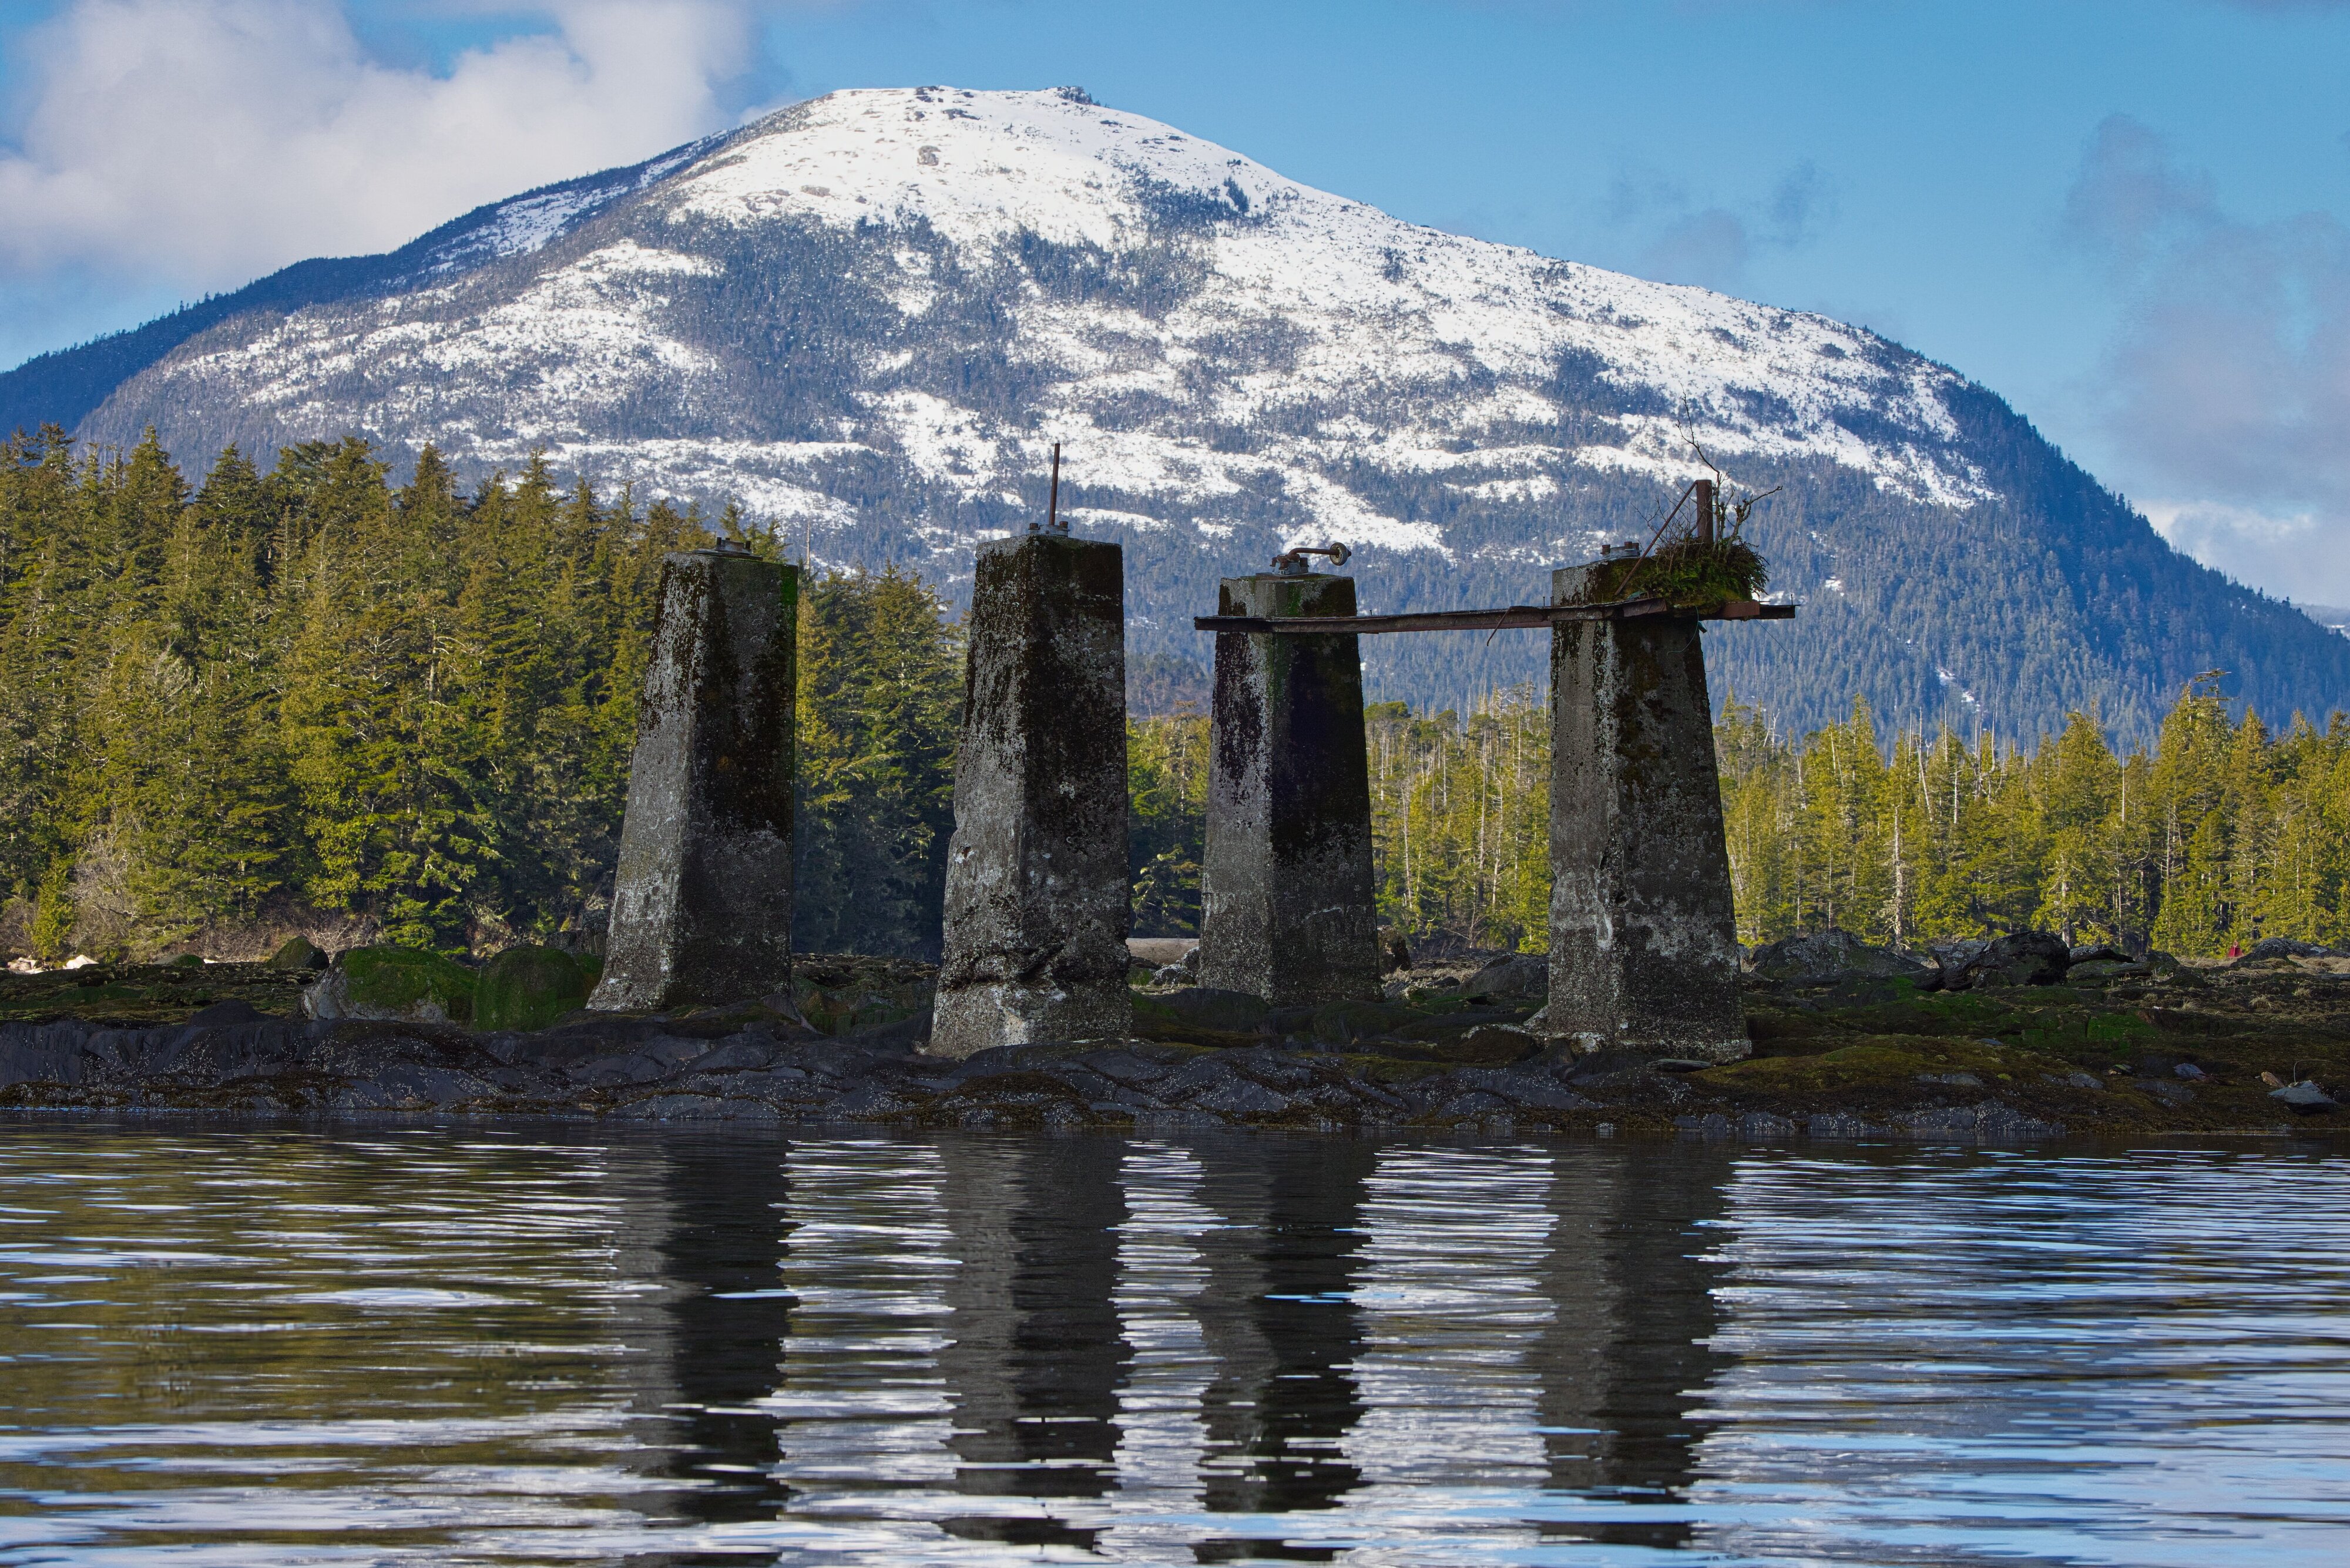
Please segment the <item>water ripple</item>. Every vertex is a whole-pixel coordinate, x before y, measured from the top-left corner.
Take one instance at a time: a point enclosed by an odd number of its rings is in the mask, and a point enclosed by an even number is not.
[[[1288,1138],[714,1137],[570,1128],[194,1129],[24,1118],[0,1145],[0,1564],[634,1563],[1347,1563],[1363,1564],[1734,1563],[2332,1564],[2350,1549],[2350,1162],[2284,1149],[2020,1153]]]

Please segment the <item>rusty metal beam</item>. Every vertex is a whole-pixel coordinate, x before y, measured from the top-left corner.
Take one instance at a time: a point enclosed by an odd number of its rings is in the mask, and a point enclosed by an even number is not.
[[[1333,633],[1364,635],[1402,632],[1484,630],[1544,628],[1565,622],[1633,618],[1689,613],[1660,598],[1638,598],[1596,605],[1563,606],[1517,606],[1496,609],[1442,611],[1347,617],[1279,618],[1211,616],[1194,618],[1195,629],[1214,632],[1304,635]],[[1794,618],[1796,607],[1731,599],[1712,611],[1699,613],[1697,619],[1782,619]]]

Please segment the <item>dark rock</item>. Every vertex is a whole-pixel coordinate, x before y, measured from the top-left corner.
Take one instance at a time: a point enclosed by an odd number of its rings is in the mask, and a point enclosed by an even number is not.
[[[1868,1122],[1864,1116],[1849,1113],[1814,1113],[1804,1119],[1804,1129],[1808,1137],[1846,1140],[1877,1139],[1890,1136],[1890,1129]]]
[[[1492,961],[1467,980],[1461,988],[1463,996],[1471,1000],[1502,999],[1510,1000],[1540,998],[1546,994],[1549,976],[1547,958],[1539,955],[1515,954]]]
[[[2085,944],[2073,947],[2068,953],[2070,961],[2074,966],[2093,962],[2128,963],[2133,961],[2128,954],[2110,944]]]
[[[296,935],[288,939],[266,961],[268,968],[278,971],[312,971],[327,969],[330,961],[327,954],[303,936]]]
[[[2197,1080],[2203,1079],[2207,1075],[2200,1067],[2192,1063],[2181,1062],[2174,1065],[2172,1069],[2175,1075],[2183,1079]]]
[[[1792,1137],[1799,1131],[1793,1119],[1763,1112],[1751,1112],[1741,1117],[1737,1125],[1739,1136],[1748,1140]]]
[[[1522,1026],[1484,1024],[1471,1028],[1455,1043],[1439,1048],[1447,1060],[1487,1067],[1504,1066],[1522,1062],[1545,1050],[1544,1042]]]
[[[2132,961],[2117,961],[2103,958],[2086,961],[2075,960],[2067,971],[2065,978],[2070,983],[2087,983],[2148,976],[2151,971],[2147,965]]]
[[[2328,1114],[2338,1108],[2338,1102],[2314,1083],[2301,1082],[2272,1090],[2270,1096],[2302,1116]]]
[[[1931,943],[1930,948],[1939,971],[1940,989],[1958,990],[1966,988],[1968,968],[1991,944],[1985,940],[1965,940],[1955,941]]]
[[[1545,1075],[1534,1073],[1497,1069],[1468,1068],[1452,1074],[1454,1081],[1465,1086],[1495,1095],[1515,1106],[1563,1110],[1591,1108],[1597,1103],[1575,1093]]]
[[[1290,1109],[1292,1102],[1288,1096],[1251,1079],[1236,1077],[1185,1100],[1186,1108],[1209,1111],[1223,1116],[1247,1117],[1277,1116]]]
[[[1311,1012],[1310,1027],[1314,1039],[1333,1044],[1347,1044],[1384,1034],[1401,1024],[1419,1023],[1419,1016],[1408,1009],[1390,1003],[1362,1001],[1343,1001],[1326,1003]]]
[[[205,1006],[191,1015],[187,1022],[191,1027],[209,1028],[266,1022],[268,1016],[262,1013],[243,999],[232,999]]]
[[[1983,1080],[1972,1073],[1960,1071],[1941,1074],[1926,1073],[1916,1075],[1917,1081],[1924,1084],[1981,1088]]]
[[[1801,985],[1825,984],[1863,978],[1922,980],[1937,967],[1888,948],[1872,945],[1840,929],[1787,938],[1755,950],[1746,968],[1757,979],[1777,983]]]
[[[1701,1116],[1684,1116],[1674,1118],[1674,1127],[1680,1133],[1709,1138],[1725,1138],[1731,1136],[1732,1129],[1729,1117],[1720,1113],[1711,1113]]]
[[[2273,937],[2256,941],[2236,962],[2242,963],[2305,957],[2330,958],[2345,956],[2341,951],[2321,945],[2290,938]]]
[[[1226,1033],[1252,1033],[1269,1019],[1272,1011],[1263,998],[1243,992],[1202,986],[1183,989],[1155,999],[1184,1023],[1199,1028]]]
[[[1314,1066],[1294,1055],[1268,1050],[1232,1053],[1222,1059],[1222,1064],[1231,1070],[1273,1088],[1286,1091],[1299,1090],[1314,1083],[1318,1075]]]
[[[890,1085],[869,1084],[849,1091],[824,1106],[827,1116],[843,1120],[883,1120],[901,1115],[914,1108],[917,1101]]]
[[[857,1031],[852,1036],[859,1045],[880,1049],[919,1050],[929,1039],[932,1030],[932,1015],[928,1009],[913,1016]]]
[[[2046,932],[2021,932],[2003,936],[1991,942],[1965,964],[1954,983],[1946,961],[1944,967],[1945,986],[1950,989],[2053,984],[2064,979],[2070,961],[2070,949],[2059,937]]]
[[[733,1098],[704,1094],[680,1093],[649,1096],[618,1106],[613,1114],[633,1119],[716,1122],[760,1126],[778,1124],[782,1116],[774,1107],[754,1099]]]

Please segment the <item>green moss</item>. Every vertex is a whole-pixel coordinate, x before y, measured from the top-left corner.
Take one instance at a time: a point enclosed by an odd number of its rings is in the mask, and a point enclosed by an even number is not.
[[[473,971],[434,952],[390,946],[374,946],[347,951],[340,960],[351,1002],[364,1008],[393,1012],[408,1012],[427,1002],[436,1005],[452,1021],[471,1020],[477,980]]]
[[[1840,1104],[1858,1095],[1914,1100],[1919,1075],[1972,1073],[1990,1086],[2023,1074],[2062,1070],[2063,1065],[2042,1055],[1970,1041],[1865,1038],[1834,1050],[1810,1054],[1759,1057],[1708,1070],[1699,1076],[1706,1085],[1758,1096],[1838,1096]]]
[[[571,955],[555,949],[526,946],[507,949],[494,956],[481,972],[474,992],[473,1019],[477,1028],[529,1031],[546,1028],[564,1015],[584,1005],[592,985],[588,974]]]
[[[1768,584],[1767,565],[1747,541],[1734,535],[1708,543],[1685,535],[1663,542],[1652,553],[1638,560],[1604,566],[1602,593],[1605,599],[1659,597],[1685,608],[1708,608],[1732,598],[1752,598]]]
[[[265,962],[274,970],[300,971],[324,968],[328,961],[326,955],[305,937],[296,934],[286,940]]]

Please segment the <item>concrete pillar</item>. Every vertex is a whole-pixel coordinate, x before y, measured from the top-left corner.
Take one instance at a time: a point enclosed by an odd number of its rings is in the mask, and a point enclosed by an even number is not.
[[[1352,635],[1278,635],[1224,632],[1216,640],[1200,975],[1203,985],[1253,994],[1278,1007],[1378,998],[1380,984],[1358,639]],[[1350,616],[1356,613],[1355,584],[1343,576],[1267,574],[1222,580],[1218,614],[1231,616]]]
[[[983,545],[978,551],[968,631],[967,688],[956,774],[955,826],[947,865],[943,949],[929,1053],[955,1058],[1007,1044],[1128,1036],[1132,1026],[1126,945],[1128,910],[1122,551],[1117,545],[1040,533]]]
[[[1665,1055],[1729,1062],[1750,1054],[1740,998],[1733,909],[1699,622],[1688,617],[1561,623],[1554,628],[1551,950],[1547,1032],[1589,1051],[1623,1047]],[[1555,572],[1555,605],[1604,601],[1610,566],[1597,564]]]
[[[630,775],[603,976],[588,1004],[598,1010],[641,1010],[754,998],[790,987],[793,893],[794,730],[797,571],[735,549],[673,554],[665,560]]]

